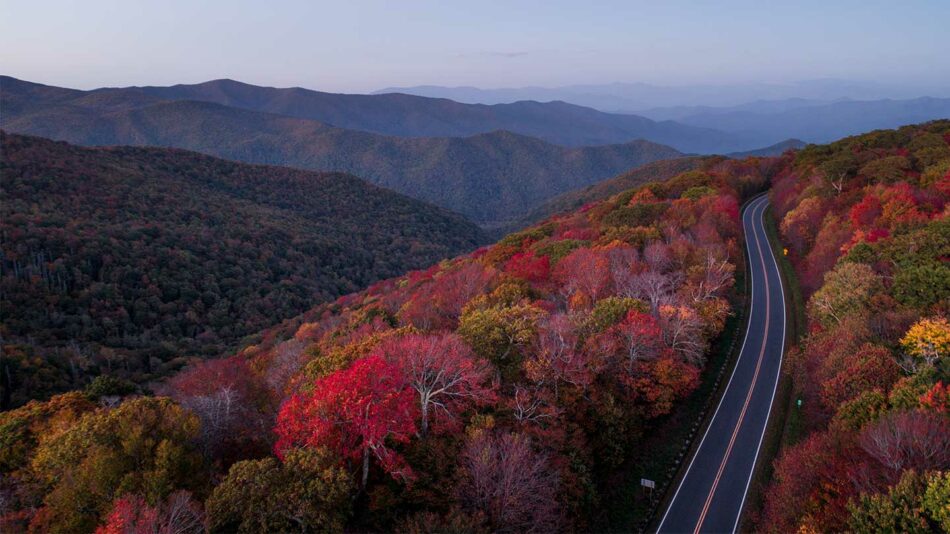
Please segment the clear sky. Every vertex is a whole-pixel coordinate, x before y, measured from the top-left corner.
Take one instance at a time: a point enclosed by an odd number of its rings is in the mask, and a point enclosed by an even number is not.
[[[950,85],[950,0],[800,0],[796,1],[694,0],[609,1],[381,0],[288,1],[200,0],[0,0],[0,72],[28,80],[77,88],[133,85],[191,83],[226,77],[262,85],[299,86],[329,91],[366,92],[385,87],[425,84],[498,87],[643,81],[658,84],[781,82],[828,77],[892,83],[897,82]]]

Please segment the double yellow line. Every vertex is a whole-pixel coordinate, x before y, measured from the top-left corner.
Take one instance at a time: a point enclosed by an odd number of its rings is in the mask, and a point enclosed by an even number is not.
[[[762,245],[757,232],[753,223],[753,232],[764,277],[765,293],[765,314],[764,333],[753,376],[743,405],[728,445],[713,482],[694,530],[694,534],[699,533],[710,507],[723,472],[729,460],[738,434],[741,428],[755,389],[764,358],[769,334],[771,304],[769,279],[767,268],[762,251]],[[753,221],[756,217],[755,211],[757,207],[752,210]],[[762,202],[763,212],[767,202]]]

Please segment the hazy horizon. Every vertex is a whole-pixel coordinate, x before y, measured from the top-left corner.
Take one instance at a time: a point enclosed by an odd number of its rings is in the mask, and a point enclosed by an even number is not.
[[[111,0],[88,3],[57,0],[41,4],[4,0],[0,22],[0,65],[5,74],[41,83],[83,89],[108,86],[169,85],[228,78],[258,85],[306,88],[331,92],[368,93],[388,87],[431,85],[491,89],[622,83],[644,83],[657,86],[784,84],[809,80],[833,79],[922,89],[950,87],[950,57],[938,47],[950,16],[950,3],[921,0],[903,3],[838,2],[833,5],[812,0],[794,5],[763,6],[756,2],[734,0],[712,6],[696,1],[659,5],[645,2],[606,2],[594,7],[577,2],[485,2],[474,5],[432,2],[405,2],[396,13],[380,0],[324,5],[295,0],[283,3],[279,12],[264,4],[211,1],[198,3],[175,0],[159,5],[142,6]]]

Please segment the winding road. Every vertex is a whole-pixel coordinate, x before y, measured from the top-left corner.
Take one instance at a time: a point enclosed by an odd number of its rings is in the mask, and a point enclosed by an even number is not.
[[[779,268],[769,243],[764,225],[764,213],[768,205],[768,197],[763,195],[749,202],[742,215],[751,280],[751,307],[745,336],[736,365],[713,416],[659,525],[658,533],[735,532],[759,455],[778,383],[784,347],[786,315],[784,294]]]

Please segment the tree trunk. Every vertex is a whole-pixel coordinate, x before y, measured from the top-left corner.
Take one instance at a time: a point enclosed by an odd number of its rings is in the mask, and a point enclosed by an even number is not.
[[[363,458],[362,473],[360,490],[365,490],[367,484],[368,478],[370,458],[370,450],[368,447],[364,449]]]
[[[421,407],[421,434],[423,437],[426,436],[428,428],[428,403],[423,401]]]
[[[10,408],[12,393],[12,381],[9,363],[1,361],[3,357],[0,353],[0,381],[0,406],[0,410],[5,410]]]

